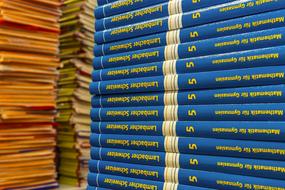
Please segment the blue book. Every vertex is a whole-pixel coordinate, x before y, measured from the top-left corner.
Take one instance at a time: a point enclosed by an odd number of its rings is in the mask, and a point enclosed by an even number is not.
[[[111,162],[125,163],[147,165],[151,166],[154,170],[157,166],[166,167],[179,168],[195,170],[199,170],[210,171],[234,174],[269,178],[280,179],[284,179],[285,175],[284,176],[285,164],[283,161],[260,160],[243,158],[223,157],[214,156],[196,155],[187,154],[171,153],[160,152],[142,151],[136,150],[118,149],[102,148],[92,147],[91,150],[91,155],[92,159],[89,163],[89,167],[91,171],[95,171],[97,168],[96,160],[113,161]]]
[[[276,11],[270,12],[239,18],[198,26],[187,28],[180,29],[146,36],[109,43],[94,46],[94,55],[98,57],[99,56],[119,53],[132,51],[174,44],[194,41],[231,35],[256,31],[280,27],[284,27],[285,9]]]
[[[184,105],[226,104],[232,104],[255,103],[285,103],[285,85],[273,85],[271,86],[259,86],[239,88],[220,89],[208,90],[192,91],[188,91],[153,93],[147,93],[125,94],[114,95],[94,96],[92,98],[92,107],[102,107],[100,108],[109,107],[132,107],[151,106]]]
[[[93,81],[110,80],[114,80],[132,78],[136,78],[152,76],[166,75],[187,73],[200,72],[222,70],[240,69],[245,68],[268,66],[273,66],[284,65],[285,61],[285,46],[279,46],[275,47],[259,49],[236,52],[198,57],[174,60],[165,61],[150,63],[127,66],[96,70],[93,71],[92,76]]]
[[[181,14],[178,14],[167,17],[126,26],[121,27],[102,31],[95,33],[95,43],[98,44],[137,37],[152,34],[183,28],[191,27],[230,19],[240,17],[281,9],[285,8],[284,0],[265,1],[255,0],[246,0],[244,1],[235,1],[232,3],[224,4],[220,6],[216,6],[209,8],[202,9],[194,11]],[[149,1],[157,3],[161,2],[163,0],[149,0]],[[123,11],[126,12],[127,10]]]
[[[154,19],[168,16],[191,11],[211,6],[230,2],[235,1],[233,0],[222,0],[214,1],[210,0],[194,1],[185,0],[181,0],[179,1],[171,1],[145,8],[136,10],[131,12],[125,12],[121,14],[110,17],[105,18],[96,20],[95,25],[96,31],[100,31],[108,29],[127,25]]]
[[[120,1],[118,0],[97,0],[97,4],[100,6],[110,3],[117,1]]]
[[[268,85],[284,84],[285,70],[285,66],[275,66],[273,67],[264,67],[244,69],[228,70],[227,72],[223,71],[215,71],[194,73],[174,75],[158,76],[151,77],[116,80],[93,82],[90,85],[90,90],[91,94],[97,95],[114,94],[122,94],[138,92],[157,92],[161,91],[194,90],[207,89],[222,88],[245,87],[249,86]]]
[[[266,122],[262,121],[257,122],[255,121],[248,122],[244,121],[237,122],[235,121],[164,121],[166,122],[158,121],[151,121],[115,122],[108,121],[104,122],[91,122],[91,129],[92,133],[101,134],[110,134],[133,135],[156,136],[167,136],[190,137],[198,137],[209,138],[226,139],[249,140],[272,141],[276,141],[285,142],[284,136],[285,134],[285,127],[284,129],[285,122],[274,122],[270,121]]]
[[[99,7],[95,8],[94,14],[96,19],[99,19],[122,13],[127,12],[138,9],[156,4],[166,2],[170,0],[167,0],[123,0],[119,0],[121,1],[115,0],[109,0],[111,1],[105,0],[101,0],[103,1],[99,3],[104,5]],[[110,4],[104,4],[106,2],[110,2],[108,3]]]
[[[272,47],[277,46],[281,46],[285,44],[285,27],[280,27],[282,28],[277,28],[248,33],[216,38],[209,39],[198,41],[179,44],[159,47],[143,50],[129,52],[103,56],[101,57],[94,57],[93,62],[94,69],[99,69],[135,65],[144,63],[182,59],[186,58],[202,56],[216,54],[233,52],[238,51],[250,50],[260,48]]]
[[[196,173],[204,173],[206,177],[209,172],[208,170],[200,171],[195,170],[191,169],[184,169],[169,167],[161,167],[157,166],[155,167],[146,165],[142,165],[125,163],[105,161],[92,160],[89,162],[90,168],[91,173],[97,173],[129,177],[149,180],[166,182],[173,183],[179,183],[184,182],[185,185],[193,185],[195,184],[187,183],[186,179],[189,175],[193,175]],[[236,158],[236,167],[242,167],[246,165],[248,168],[238,174],[239,175],[248,176],[252,176],[249,174],[253,173],[249,168],[253,164],[246,164],[244,165],[239,162],[243,162],[243,158],[238,162]],[[259,171],[257,172],[255,171],[256,174],[260,176],[265,178],[269,178],[269,177],[274,179],[275,174],[273,171],[268,175]],[[267,161],[272,163],[274,165],[269,165],[264,167],[278,168],[282,168],[276,164],[283,162],[279,162]],[[195,185],[200,186],[206,186],[198,181],[208,180],[206,178],[202,178],[197,176],[197,182]],[[220,171],[214,170],[214,172],[221,172],[225,175],[231,176],[233,173],[228,173],[226,169],[222,170],[218,170]],[[285,176],[283,173],[283,181],[285,184]],[[195,164],[199,165],[198,160],[195,160]],[[207,187],[211,187],[215,188],[215,184],[211,184],[213,185]],[[233,163],[224,163],[229,165]],[[244,159],[250,161],[252,159]],[[243,170],[242,168],[238,168],[239,170]],[[207,159],[209,160],[212,158],[210,157]],[[261,163],[264,161],[260,159]],[[284,171],[284,162],[283,165],[282,163]],[[220,163],[217,160],[216,163]],[[266,181],[269,179],[263,179]],[[254,175],[253,175],[255,177],[259,177]],[[256,163],[258,162],[252,161]]]
[[[166,106],[132,107],[99,108],[93,108],[91,111],[91,117],[93,121],[285,121],[285,115],[284,113],[285,109],[285,103],[274,103],[272,104],[241,104],[207,105],[197,105],[175,106]]]
[[[111,189],[97,187],[89,186],[87,186],[87,190],[109,190]]]
[[[208,138],[186,137],[177,137],[147,136],[135,136],[111,134],[91,134],[90,138],[90,142],[93,147],[113,148],[137,150],[176,153],[191,154],[223,156],[231,157],[254,158],[261,159],[278,160],[285,161],[285,143],[274,142],[256,141],[235,140],[221,139]]]
[[[113,189],[120,190],[173,190],[185,190],[189,189],[194,190],[213,190],[215,189],[208,188],[196,187],[170,183],[161,182],[157,181],[146,180],[133,178],[124,177],[112,175],[108,175],[95,173],[89,173],[88,176],[88,184],[95,187],[100,187]]]

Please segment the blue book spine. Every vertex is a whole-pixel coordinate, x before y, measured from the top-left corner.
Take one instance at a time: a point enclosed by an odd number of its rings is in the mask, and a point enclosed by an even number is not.
[[[100,6],[110,3],[117,1],[119,0],[97,0],[97,4]]]
[[[197,172],[199,173],[201,172],[196,170],[190,169],[182,169],[170,167],[156,167],[145,165],[140,165],[124,163],[104,161],[92,160],[89,162],[90,166],[90,171],[94,173],[100,173],[121,176],[144,179],[149,180],[166,182],[173,183],[178,183],[182,181],[187,181],[182,178],[188,177],[185,173],[192,174]],[[244,170],[243,172],[239,172],[238,175],[243,175],[247,176],[260,177],[268,178],[269,176],[259,172],[255,173],[259,176],[252,175],[250,174],[254,172]],[[281,163],[283,166],[284,171],[284,163],[280,162],[276,163],[271,161],[267,161],[273,163],[266,167],[278,168],[282,168],[276,164]],[[242,160],[236,162],[236,167],[242,167],[243,158],[239,160]],[[275,179],[275,173],[272,171],[270,174],[270,178]],[[220,172],[221,168],[219,171],[215,170],[213,171],[216,172],[228,173],[226,169]],[[198,184],[198,177],[196,186],[204,186],[204,184]],[[248,168],[253,165],[250,161],[249,163],[251,164],[246,164]],[[213,161],[209,159],[213,157],[209,157],[208,160],[210,161],[208,167]],[[194,161],[198,166],[199,162],[197,159]],[[204,170],[206,175],[210,170]],[[227,175],[231,177],[232,172]],[[216,163],[220,163],[220,161],[214,161]],[[256,161],[252,161],[256,164],[258,164]],[[252,160],[248,159],[243,159],[246,160],[251,161]],[[243,170],[239,168],[235,170]],[[184,185],[192,185],[188,183]],[[261,163],[264,161],[260,159]],[[285,176],[283,173],[283,180]],[[214,187],[213,185],[208,187]],[[182,179],[178,179],[181,177]],[[228,158],[223,158],[226,159]]]
[[[285,103],[276,103],[274,104],[235,104],[213,105],[204,105],[170,106],[137,107],[127,107],[105,108],[93,108],[91,111],[91,117],[93,121],[285,121],[285,116],[284,112],[285,108]]]
[[[111,189],[97,187],[89,186],[87,186],[87,190],[109,190]]]
[[[229,104],[257,103],[285,103],[285,85],[274,85],[272,86],[266,86],[250,87],[238,88],[222,89],[212,90],[190,91],[175,92],[155,93],[143,93],[115,95],[95,96],[92,97],[92,107],[96,108],[99,107],[103,108],[106,107],[134,107],[149,106],[153,106],[186,105]]]
[[[112,148],[141,150],[146,151],[154,151],[174,153],[193,154],[198,154],[207,155],[239,157],[248,158],[268,159],[273,160],[278,160],[285,161],[285,143],[274,142],[252,141],[239,140],[217,139],[212,138],[182,137],[177,137],[147,136],[137,136],[105,134],[91,134],[90,138],[90,142],[92,146],[97,147]]]
[[[141,179],[131,178],[112,175],[108,175],[95,173],[89,173],[88,176],[88,184],[92,186],[99,187],[114,189],[119,190],[159,190],[168,189],[181,190],[185,190],[191,188],[191,190],[215,190],[210,188],[195,187],[177,184],[167,183],[162,182],[158,181],[154,181]]]
[[[98,44],[126,39],[152,34],[183,28],[196,26],[204,24],[226,20],[238,17],[246,16],[285,8],[283,0],[268,1],[252,0],[246,0],[245,2],[237,1],[219,6],[215,6],[208,8],[198,10],[181,14],[178,14],[167,17],[126,26],[121,27],[102,31],[95,33],[95,43]]]
[[[106,4],[102,6],[97,7],[94,12],[95,16],[96,19],[100,19],[106,17],[113,16],[111,15],[116,15],[122,13],[127,12],[138,9],[156,4],[166,2],[171,0],[154,0],[156,1],[150,0],[124,0],[116,1],[112,0],[109,4]]]
[[[171,45],[154,48],[149,49],[117,54],[112,55],[108,55],[100,57],[95,57],[93,60],[93,65],[95,69],[109,68],[116,67],[132,65],[162,61],[174,60],[207,55],[225,53],[262,48],[278,46],[284,45],[285,41],[285,27],[280,27],[282,28],[278,28],[254,32],[223,37],[215,38],[192,42],[185,43],[181,44]]]
[[[249,122],[239,121],[241,122],[229,121],[221,121],[217,122],[211,121],[168,121],[164,122],[160,121],[143,121],[141,122],[91,122],[91,128],[92,132],[98,134],[113,134],[134,135],[157,136],[168,136],[191,137],[200,137],[209,138],[226,139],[249,140],[272,141],[278,141],[283,142],[285,141],[284,137],[285,133],[284,122],[254,122],[256,121]]]
[[[171,1],[161,4],[157,4],[157,5],[129,12],[102,19],[96,20],[95,27],[96,27],[96,31],[100,31],[108,29],[127,25],[145,21],[150,20],[177,14],[185,12],[193,11],[199,9],[216,5],[230,2],[235,0],[221,0],[217,1],[207,0],[195,1],[183,0],[181,1]]]
[[[268,66],[274,66],[283,65],[285,61],[285,46],[278,46],[276,47],[266,48],[255,50],[250,50],[238,52],[222,54],[199,57],[190,58],[174,60],[151,63],[142,64],[120,67],[116,67],[107,69],[93,70],[92,77],[93,81],[110,80],[114,80],[132,78],[138,78],[143,77],[164,75],[189,73],[222,70],[240,69],[245,68]]]
[[[186,90],[212,89],[215,88],[225,88],[242,87],[262,85],[268,85],[283,84],[285,75],[285,66],[275,66],[273,67],[262,67],[256,68],[242,69],[223,71],[218,71],[204,72],[184,74],[174,75],[160,76],[140,78],[136,78],[121,80],[112,80],[108,81],[92,82],[90,85],[90,90],[91,94],[99,95],[110,94],[121,94],[137,92],[152,92],[163,91]]]
[[[94,56],[100,56],[138,50],[174,44],[194,41],[225,36],[262,30],[280,27],[284,27],[285,10],[278,10],[280,11],[269,12],[261,14],[228,20],[220,22],[193,27],[180,29],[152,35],[131,39],[99,45],[94,45]]]
[[[221,157],[214,156],[194,155],[174,153],[153,152],[147,151],[139,151],[133,150],[119,149],[97,148],[95,147],[91,149],[91,155],[94,160],[89,161],[90,170],[94,172],[97,168],[97,164],[95,160],[102,160],[116,162],[147,165],[167,167],[188,169],[195,170],[213,171],[225,173],[229,173],[233,174],[254,176],[259,177],[267,177],[269,176],[275,179],[284,179],[285,177],[284,173],[285,167],[285,163],[282,161],[260,160],[243,158]]]

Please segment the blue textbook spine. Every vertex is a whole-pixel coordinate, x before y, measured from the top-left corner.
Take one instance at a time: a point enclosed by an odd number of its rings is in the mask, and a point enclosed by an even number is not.
[[[94,14],[96,19],[99,19],[122,13],[127,12],[145,7],[153,5],[159,3],[167,2],[172,0],[154,0],[156,1],[150,0],[123,0],[117,1],[111,0],[109,4],[105,4],[96,8],[95,7]],[[104,1],[107,2],[109,1]]]
[[[110,190],[112,189],[103,188],[91,186],[87,186],[87,190]]]
[[[265,122],[263,121],[259,122],[253,121],[249,122],[243,121],[238,122],[232,121],[217,121],[219,122],[211,121],[164,121],[166,122],[159,121],[123,122],[112,122],[108,121],[106,122],[91,122],[91,128],[92,132],[98,134],[113,134],[134,135],[157,136],[167,136],[190,137],[200,137],[209,138],[226,139],[249,140],[272,141],[277,141],[283,142],[285,141],[284,137],[285,133],[284,122]]]
[[[248,0],[244,1],[235,1],[235,2],[198,10],[181,14],[178,14],[163,18],[148,21],[135,24],[107,30],[101,31],[95,33],[95,43],[98,44],[126,39],[157,33],[164,32],[181,28],[191,27],[230,19],[255,14],[282,9],[285,7],[283,0],[268,1],[252,0]]]
[[[127,107],[105,108],[95,108],[91,109],[91,117],[93,121],[285,121],[285,116],[284,112],[285,108],[285,103],[274,103],[272,104],[241,104],[207,105],[198,105],[176,106],[164,106],[142,107]]]
[[[112,3],[116,1],[120,1],[118,0],[97,0],[97,4],[100,6],[111,3]]]
[[[205,155],[238,157],[247,158],[267,159],[274,160],[278,160],[285,161],[285,143],[276,142],[254,141],[236,140],[220,139],[208,138],[186,137],[177,137],[147,136],[137,136],[105,134],[91,134],[90,139],[91,146],[98,147],[110,148],[127,149],[149,151],[154,151],[174,153],[192,154]]]
[[[97,95],[112,94],[121,94],[137,92],[153,92],[164,91],[187,90],[194,90],[220,88],[225,88],[242,87],[264,85],[269,85],[284,84],[285,72],[285,66],[276,66],[272,67],[264,67],[244,69],[228,70],[227,72],[221,71],[216,71],[193,73],[186,74],[172,75],[150,77],[140,78],[136,78],[121,80],[112,80],[108,81],[92,82],[90,85],[90,90],[91,94]]]
[[[192,91],[173,92],[157,93],[146,93],[128,94],[116,95],[94,96],[92,98],[92,107],[102,107],[100,108],[109,107],[129,107],[152,106],[156,106],[183,105],[189,105],[222,104],[231,104],[254,103],[285,103],[285,85],[273,85],[271,86],[264,86],[252,87],[236,88],[208,90]]]
[[[94,173],[89,173],[88,176],[88,184],[97,187],[109,188],[119,190],[161,190],[166,189],[185,190],[191,188],[191,190],[215,190],[210,188],[196,187],[170,183],[140,179],[124,177],[119,176]]]
[[[221,190],[232,190],[249,189],[246,187],[258,186],[264,189],[285,189],[285,180],[279,180],[262,178],[252,177],[241,175],[237,175],[221,173],[204,171],[192,170],[188,170],[176,168],[168,168],[158,167],[156,168],[147,166],[128,164],[118,164],[114,163],[104,164],[99,164],[102,162],[98,162],[98,166],[97,170],[103,170],[102,173],[118,173],[122,176],[132,177],[136,179],[142,178],[148,180],[150,179],[158,181],[176,184],[191,185],[210,188],[213,188]],[[109,166],[111,171],[112,170],[120,169],[124,171],[113,172],[104,169],[104,166]],[[124,173],[127,169],[131,173]],[[137,173],[141,172],[141,174]]]
[[[223,0],[215,1],[209,0],[195,1],[183,0],[181,1],[171,1],[161,4],[157,4],[157,5],[125,13],[102,19],[96,20],[95,26],[96,30],[96,31],[100,31],[108,29],[127,25],[145,21],[150,20],[177,14],[185,12],[193,11],[199,9],[216,5],[230,2],[235,0]]]
[[[139,164],[145,165],[178,168],[197,170],[211,171],[234,174],[242,175],[246,175],[260,177],[267,177],[269,176],[275,179],[284,179],[285,177],[284,173],[285,167],[285,163],[282,161],[260,160],[243,158],[221,157],[216,156],[196,155],[173,153],[154,152],[148,151],[140,151],[134,150],[120,149],[98,148],[95,147],[91,149],[91,156],[93,160],[89,161],[90,170],[95,171],[97,166],[95,160],[100,160],[124,163]]]
[[[215,23],[208,24],[200,26],[185,28],[147,36],[115,42],[99,45],[94,45],[94,56],[100,56],[119,53],[133,51],[161,46],[194,41],[220,37],[225,36],[262,30],[280,27],[284,27],[285,10],[279,10],[277,11],[264,13],[256,15],[233,19]]]
[[[219,70],[226,70],[248,68],[255,67],[270,66],[274,66],[283,65],[285,61],[285,46],[279,46],[275,47],[250,50],[238,52],[229,53],[214,55],[198,57],[182,59],[150,63],[134,65],[131,66],[117,67],[106,69],[94,70],[92,74],[92,78],[94,82],[104,80],[114,80],[132,78],[138,78],[143,77],[164,75],[177,74],[200,72],[212,71]]]
[[[108,55],[100,57],[95,57],[93,61],[93,65],[95,69],[99,69],[132,65],[162,61],[174,60],[207,55],[224,53],[262,48],[278,46],[284,45],[285,41],[285,27],[280,27],[282,28],[277,28],[255,32],[248,33],[210,39],[180,44],[171,45],[154,48],[149,49],[117,54],[112,55]]]

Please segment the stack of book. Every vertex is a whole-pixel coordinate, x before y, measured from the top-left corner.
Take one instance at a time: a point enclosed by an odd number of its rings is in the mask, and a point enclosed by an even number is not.
[[[60,183],[75,186],[86,186],[86,181],[88,170],[88,161],[90,157],[89,153],[90,147],[89,143],[90,129],[90,118],[89,114],[91,98],[88,92],[88,88],[91,78],[93,54],[94,40],[94,25],[95,21],[93,12],[96,5],[96,0],[64,0],[62,7],[62,16],[60,20],[61,28],[60,43],[61,67],[59,71],[60,73],[60,78],[58,82],[58,93],[57,106],[59,113],[57,120],[59,124],[58,138],[59,154],[59,165]]]
[[[193,189],[197,190],[216,189],[222,190],[259,189],[285,189],[285,139],[285,98],[285,68],[284,64],[285,58],[285,0],[270,1],[250,0],[237,1],[233,0],[182,0],[102,1],[95,10],[96,28],[92,80],[90,88],[92,96],[91,123],[91,160],[89,165],[88,186],[90,190],[100,188],[132,190],[137,189]]]
[[[58,22],[60,14],[60,0],[1,0],[0,3],[0,189],[19,189],[23,190],[28,189],[51,189],[57,187],[56,176],[56,166],[55,162],[56,154],[55,150],[56,146],[56,126],[54,122],[56,111],[56,81],[58,77],[58,73],[57,69],[59,65],[58,51],[59,43],[59,26]]]

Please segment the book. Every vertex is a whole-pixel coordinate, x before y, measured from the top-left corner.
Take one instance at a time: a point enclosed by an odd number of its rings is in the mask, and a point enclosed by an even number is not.
[[[225,4],[220,5],[181,14],[178,14],[163,18],[148,21],[130,25],[107,30],[101,31],[95,33],[95,43],[98,44],[137,37],[152,34],[173,30],[201,25],[230,19],[240,17],[261,13],[266,12],[277,10],[285,8],[285,6],[282,0],[272,1],[264,1],[260,2],[259,0],[246,0],[244,1],[235,1],[231,3]]]
[[[113,163],[117,162],[117,164],[123,163],[144,165],[149,166],[153,168],[158,166],[162,167],[186,169],[208,171],[251,176],[279,179],[284,179],[284,162],[280,161],[264,160],[250,159],[244,158],[224,157],[208,155],[203,155],[185,154],[175,153],[155,152],[151,151],[131,150],[123,149],[101,148],[93,147],[91,150],[91,156],[93,160],[90,160],[90,170],[93,171],[97,170],[97,165],[98,160],[102,160],[102,162],[107,163],[106,161]]]
[[[139,1],[135,0],[124,0],[118,1],[112,0],[110,1],[104,1],[108,3],[110,3],[102,6],[99,6],[95,9],[94,14],[96,19],[104,18],[107,17],[125,12],[126,12],[138,9],[149,6],[159,3],[166,2],[170,0],[158,0],[154,1],[148,0]]]
[[[109,43],[105,43],[101,45],[95,45],[94,50],[94,54],[96,57],[101,56],[144,49],[174,44],[183,43],[194,41],[220,37],[262,30],[276,28],[284,26],[285,9],[280,10],[247,16],[246,17],[236,18],[219,22],[216,22],[198,26],[188,28],[184,28],[145,36],[132,39],[117,41]]]
[[[271,29],[229,36],[209,39],[198,41],[171,45],[129,52],[103,56],[94,58],[93,63],[94,69],[99,69],[116,67],[125,66],[135,65],[144,63],[144,64],[153,62],[173,60],[202,56],[209,55],[241,51],[263,48],[271,47],[280,46],[284,45],[284,27]]]
[[[119,0],[97,0],[97,4],[100,6],[110,3],[118,1]]]
[[[190,137],[199,137],[210,138],[225,139],[248,140],[271,141],[282,142],[284,141],[283,136],[285,132],[283,128],[284,122],[282,121],[278,122],[268,121],[249,121],[251,122],[243,121],[236,122],[234,121],[162,121],[128,121],[124,122],[110,121],[104,122],[91,122],[91,132],[98,134],[116,134],[133,135],[156,136],[167,136]]]
[[[89,186],[87,186],[87,190],[109,190],[109,189],[97,187]]]
[[[285,55],[284,52],[285,46],[276,46],[278,47],[263,48],[237,52],[220,54],[182,59],[165,61],[150,63],[127,66],[96,70],[92,71],[92,78],[94,82],[103,80],[105,81],[109,80],[113,80],[144,77],[176,74],[189,73],[223,70],[239,69],[246,68],[268,66],[275,66],[282,65],[285,59]]]
[[[101,19],[97,19],[95,25],[96,31],[100,31],[127,25],[145,21],[168,16],[177,14],[191,11],[199,9],[216,5],[230,2],[235,0],[225,0],[213,1],[209,0],[199,1],[195,1],[182,0],[178,1],[171,1],[141,9],[136,10],[131,12],[124,13],[117,15]]]
[[[252,141],[240,140],[219,139],[209,138],[187,137],[173,137],[169,136],[165,137],[159,136],[140,136],[129,135],[107,134],[92,134],[90,138],[91,144],[94,147],[112,148],[149,151],[153,151],[175,153],[206,155],[247,158],[263,159],[284,161],[285,144],[278,142]]]
[[[142,189],[140,190],[147,189],[153,189],[174,190],[184,190],[190,188],[194,190],[212,190],[214,189],[208,188],[196,187],[192,186],[176,184],[164,182],[155,181],[147,180],[132,178],[123,177],[119,176],[109,175],[94,173],[89,173],[88,177],[88,181],[89,185],[96,187],[100,187],[116,189],[123,190],[133,190]]]
[[[155,167],[147,165],[134,164],[115,162],[106,161],[90,160],[90,169],[92,173],[96,173],[112,175],[143,179],[149,180],[166,182],[173,183],[178,183],[188,185],[193,185],[195,184],[188,184],[185,179],[189,177],[188,175],[193,175],[198,172],[197,183],[194,185],[205,187],[214,187],[214,183],[213,186],[208,186],[204,184],[199,182],[204,181],[211,180],[206,177],[209,172],[207,169],[211,167],[210,162],[207,168],[202,170],[204,171],[193,169],[187,169],[168,167],[163,167],[159,166]],[[264,177],[264,182],[268,180],[268,175],[272,179],[276,179],[274,171],[267,174],[258,172],[253,173],[250,169],[246,169],[242,172],[239,172],[238,175],[244,176],[244,179],[240,180],[241,181],[247,178],[252,178],[252,182],[257,182],[250,176],[257,177]],[[216,169],[212,168],[211,172],[222,172],[223,177],[227,177],[231,178],[233,173],[225,171],[227,170]],[[235,160],[236,166],[239,167],[245,166],[248,168],[254,164],[250,163],[242,164],[245,162],[241,158],[240,161]],[[278,162],[271,162],[272,165],[267,165],[264,167],[271,168],[284,168],[284,166],[277,166]],[[198,159],[191,161],[198,165],[199,163]],[[208,160],[217,158],[210,157],[203,156]],[[199,173],[204,173],[204,177],[200,177]],[[224,161],[214,161],[217,163],[220,163]],[[246,160],[250,162],[250,159],[244,159]],[[263,160],[260,160],[262,165]],[[278,180],[279,184],[282,181]],[[230,165],[227,161],[226,163]],[[284,181],[284,175],[283,178]],[[238,168],[238,169],[243,170]]]
[[[284,84],[284,74],[285,66],[275,66],[273,67],[262,67],[243,69],[228,70],[227,72],[221,71],[200,72],[196,73],[182,74],[150,77],[115,80],[92,82],[90,85],[90,92],[95,95],[120,94],[139,92],[154,92],[165,91],[198,90],[214,89],[215,88],[244,87],[264,85],[269,85]]]
[[[91,117],[93,121],[161,121],[280,121],[284,120],[284,103],[273,103],[271,104],[229,104],[207,105],[195,105],[173,106],[160,106],[138,107],[125,107],[103,108],[93,108],[91,111]]]
[[[95,0],[66,0],[62,2],[62,15],[60,19],[61,30],[60,41],[60,50],[61,66],[59,70],[58,91],[57,106],[58,114],[57,121],[59,125],[58,145],[59,149],[59,183],[71,186],[79,186],[83,188],[87,186],[88,161],[90,157],[88,153],[90,147],[89,140],[90,131],[88,128],[90,121],[85,119],[89,117],[89,113],[84,110],[90,110],[90,97],[88,91],[88,85],[91,80],[91,72],[89,68],[92,64],[93,55],[93,46],[94,42],[93,38],[95,21],[93,13],[94,13],[94,9],[97,4]]]
[[[125,94],[114,95],[92,96],[92,107],[102,107],[100,108],[109,107],[129,107],[152,106],[185,105],[194,105],[227,104],[257,103],[284,103],[285,85],[271,85],[269,86],[259,86],[239,88],[218,89],[210,90],[188,91],[171,92],[159,93],[147,93]]]

